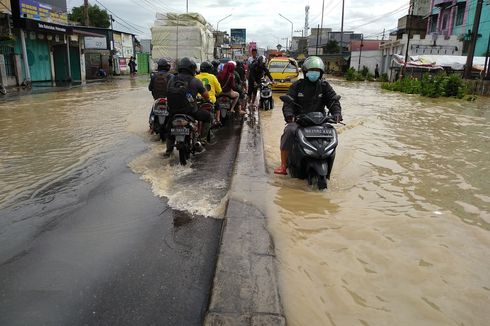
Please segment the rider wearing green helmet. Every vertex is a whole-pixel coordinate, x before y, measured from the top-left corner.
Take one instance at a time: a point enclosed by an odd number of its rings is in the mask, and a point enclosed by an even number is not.
[[[292,145],[298,126],[295,122],[295,117],[299,115],[315,111],[325,113],[326,106],[333,118],[338,122],[342,121],[341,108],[339,100],[340,98],[333,89],[328,82],[322,79],[325,70],[325,66],[321,58],[315,56],[311,56],[306,59],[302,66],[302,71],[305,77],[292,84],[287,93],[299,106],[292,104],[284,103],[283,108],[283,114],[287,124],[282,135],[280,147],[281,153],[281,165],[273,170],[275,174],[287,174],[287,165],[288,154],[291,149]]]

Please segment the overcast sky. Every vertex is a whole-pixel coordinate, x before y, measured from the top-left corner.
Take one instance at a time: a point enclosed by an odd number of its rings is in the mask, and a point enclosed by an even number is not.
[[[279,16],[279,12],[293,22],[294,36],[300,36],[305,24],[305,6],[310,5],[309,23],[310,27],[316,27],[321,23],[322,5],[322,0],[189,0],[189,12],[199,12],[215,28],[219,20],[232,13],[232,16],[218,23],[220,30],[229,32],[231,28],[247,28],[247,41],[256,41],[259,47],[274,47],[279,43],[285,45],[285,38],[291,36],[291,23]],[[344,30],[350,30],[365,34],[366,38],[381,38],[383,30],[389,31],[397,27],[397,19],[408,14],[409,0],[345,0],[345,11]],[[156,12],[186,12],[186,0],[89,0],[91,4],[103,5],[119,17],[115,17],[114,29],[131,32],[142,38],[151,38],[150,28],[153,24]],[[329,28],[340,31],[342,6],[342,0],[325,0],[323,26]],[[83,0],[67,0],[68,7],[83,5]],[[132,24],[131,29],[127,28],[127,23]]]

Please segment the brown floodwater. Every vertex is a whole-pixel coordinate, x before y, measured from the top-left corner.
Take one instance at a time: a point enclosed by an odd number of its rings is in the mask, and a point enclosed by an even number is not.
[[[147,89],[147,79],[133,79],[94,84],[58,92],[54,91],[26,94],[5,99],[0,104],[0,208],[15,204],[22,200],[34,199],[58,181],[73,173],[101,154],[116,146],[125,146],[120,141],[127,133],[135,133],[145,138],[148,127],[147,118],[152,99]],[[76,191],[76,189],[63,189],[69,191]]]
[[[148,89],[148,77],[139,77],[135,79],[121,79],[58,91],[48,88],[42,93],[37,87],[33,93],[3,99],[0,103],[0,208],[22,206],[27,201],[44,203],[53,199],[46,194],[65,193],[77,194],[81,183],[93,176],[104,173],[104,156],[111,156],[116,151],[126,151],[128,135],[135,135],[143,140],[148,149],[128,162],[129,167],[151,185],[154,195],[168,199],[170,208],[187,211],[193,214],[222,218],[226,206],[229,177],[220,164],[227,160],[224,154],[218,157],[224,161],[213,164],[220,171],[211,176],[205,173],[196,174],[197,167],[193,166],[194,156],[189,166],[179,166],[177,157],[164,158],[165,145],[154,135],[149,135],[148,118],[153,99]],[[235,139],[230,130],[221,132],[218,136]],[[233,146],[220,151],[233,151]]]
[[[431,99],[384,91],[372,83],[351,83],[335,80],[331,84],[341,96],[345,126],[338,126],[339,144],[329,189],[323,193],[310,189],[304,180],[272,175],[272,170],[279,162],[278,146],[284,123],[279,99],[273,112],[261,112],[261,120],[268,173],[268,205],[269,227],[276,245],[281,295],[289,325],[488,325],[490,297],[490,163],[490,99],[481,98],[474,102],[451,99]]]

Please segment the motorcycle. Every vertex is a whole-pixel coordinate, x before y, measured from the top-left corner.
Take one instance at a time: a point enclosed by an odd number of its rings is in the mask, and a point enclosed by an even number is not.
[[[272,83],[264,78],[263,78],[259,86],[260,95],[259,102],[259,108],[265,110],[272,110],[274,106],[274,104],[272,94]]]
[[[227,120],[232,121],[233,119],[232,103],[233,103],[232,99],[227,96],[219,96],[218,94],[218,105],[220,112],[220,118],[222,122],[226,121]]]
[[[160,98],[155,100],[150,114],[149,123],[151,132],[159,135],[161,140],[165,141],[167,134],[166,126],[168,121],[169,114],[167,102],[167,98]]]
[[[174,144],[179,153],[179,160],[181,165],[185,166],[190,158],[190,155],[203,150],[199,135],[199,126],[197,121],[191,116],[184,114],[177,114],[172,117],[170,133],[171,137],[170,141]]]
[[[288,160],[287,164],[289,173],[293,178],[306,179],[310,187],[316,179],[318,190],[327,189],[327,181],[330,177],[338,143],[338,138],[336,130],[331,124],[337,122],[330,116],[320,112],[310,112],[310,113],[298,115],[295,120],[298,125],[296,136],[291,150],[288,156]],[[284,102],[293,105],[299,106],[289,95],[284,95],[279,98]]]

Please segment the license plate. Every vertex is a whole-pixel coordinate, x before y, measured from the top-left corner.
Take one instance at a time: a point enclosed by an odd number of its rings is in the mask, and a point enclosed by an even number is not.
[[[333,134],[333,130],[330,128],[305,128],[303,131],[304,135],[307,137],[331,137]]]
[[[153,110],[155,115],[168,116],[169,114],[168,110],[166,109],[153,108],[155,109]]]
[[[190,134],[190,130],[187,128],[171,128],[171,135],[177,136],[180,135],[188,135]]]
[[[220,103],[220,107],[223,109],[228,109],[226,110],[230,109],[231,105],[228,103]]]

